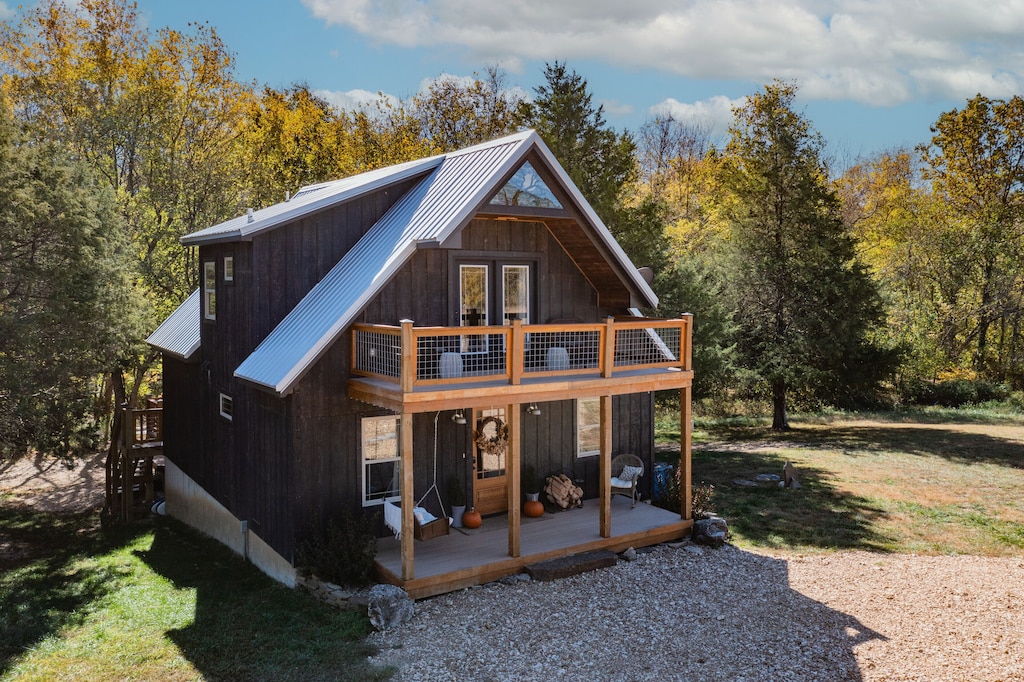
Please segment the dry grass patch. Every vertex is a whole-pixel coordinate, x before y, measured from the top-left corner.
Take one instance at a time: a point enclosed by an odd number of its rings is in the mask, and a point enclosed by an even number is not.
[[[1024,553],[1024,503],[1019,492],[1024,489],[1024,421],[979,422],[976,417],[969,423],[943,423],[872,420],[837,420],[826,423],[795,422],[793,431],[780,434],[761,426],[709,429],[706,442],[694,446],[694,480],[716,485],[716,509],[729,520],[738,544],[754,547],[802,550],[851,549],[932,554],[1019,555]],[[746,488],[733,481],[752,478],[759,473],[779,473],[787,460],[802,472],[803,487],[795,491],[770,487]]]

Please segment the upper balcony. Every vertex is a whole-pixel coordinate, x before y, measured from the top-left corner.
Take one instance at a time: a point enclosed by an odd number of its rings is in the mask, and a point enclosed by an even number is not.
[[[403,321],[400,326],[354,324],[352,335],[352,377],[348,384],[349,397],[401,413],[411,413],[462,408],[477,405],[517,404],[688,387],[692,383],[691,350],[692,316],[686,315],[678,319],[608,318],[605,322],[525,325],[518,320],[507,326],[479,327],[414,327],[412,321]]]

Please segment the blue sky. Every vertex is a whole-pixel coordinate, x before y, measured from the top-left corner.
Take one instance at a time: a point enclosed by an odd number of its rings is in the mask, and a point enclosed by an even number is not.
[[[670,110],[677,116],[712,125],[720,135],[727,129],[730,107],[774,78],[796,81],[800,87],[799,106],[826,138],[831,154],[844,161],[886,149],[928,141],[930,123],[979,92],[997,99],[1020,93],[1024,68],[1024,4],[1018,0],[990,0],[983,4],[969,0],[504,0],[138,0],[140,13],[149,26],[185,29],[187,22],[209,22],[237,56],[237,76],[279,88],[302,81],[336,103],[352,105],[378,92],[408,98],[441,74],[467,76],[497,62],[508,72],[508,84],[529,92],[542,81],[545,61],[562,60],[588,80],[595,100],[605,105],[607,121],[617,129],[636,129],[657,113]]]

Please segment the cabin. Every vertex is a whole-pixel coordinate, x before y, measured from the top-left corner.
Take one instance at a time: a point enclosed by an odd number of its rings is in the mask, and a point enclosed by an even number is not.
[[[683,537],[690,530],[691,316],[662,320],[643,318],[638,309],[657,305],[654,293],[535,131],[526,131],[473,147],[303,188],[285,201],[185,236],[182,244],[196,248],[200,287],[147,339],[162,355],[166,511],[231,546],[274,578],[294,585],[296,546],[310,526],[346,509],[369,515],[378,530],[377,570],[381,580],[402,586],[414,597],[424,597],[500,578],[536,561],[602,548],[619,551]],[[642,503],[653,495],[654,391],[680,390],[682,514]],[[582,506],[527,520],[522,512],[524,471],[563,476],[582,492]],[[622,453],[638,456],[646,472],[636,482],[640,505],[611,486],[613,458]],[[484,518],[484,530],[450,529],[453,485]],[[421,507],[443,522],[443,532],[422,533]]]

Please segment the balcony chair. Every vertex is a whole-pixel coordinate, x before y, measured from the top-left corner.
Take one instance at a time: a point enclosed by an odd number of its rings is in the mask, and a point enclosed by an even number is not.
[[[611,462],[611,494],[619,494],[629,496],[632,501],[631,508],[633,508],[639,498],[638,483],[644,472],[644,465],[642,460],[634,454],[621,454],[614,457]]]

